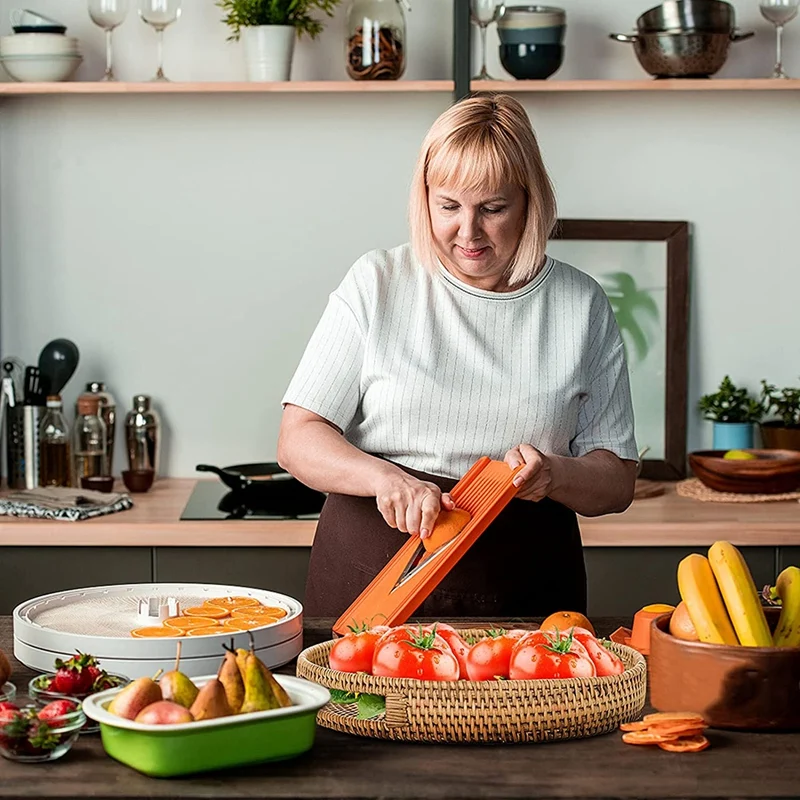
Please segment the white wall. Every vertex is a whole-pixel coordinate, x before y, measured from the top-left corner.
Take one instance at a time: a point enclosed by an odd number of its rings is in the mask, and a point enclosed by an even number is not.
[[[391,246],[406,239],[405,202],[411,167],[425,129],[450,102],[449,93],[413,95],[303,95],[19,98],[5,102],[0,110],[0,235],[2,352],[34,363],[44,342],[61,335],[74,339],[82,350],[81,367],[64,395],[70,405],[86,380],[105,379],[124,411],[135,392],[152,393],[168,425],[164,472],[190,476],[199,461],[224,464],[273,458],[283,390],[329,294],[353,260],[366,249]],[[800,109],[795,92],[521,95],[530,112],[557,188],[562,216],[622,219],[686,219],[693,227],[690,405],[726,373],[755,389],[761,376],[780,384],[798,381],[800,329],[796,186],[800,186]],[[609,30],[629,30],[646,4],[640,0],[566,1],[570,26],[562,78],[635,78],[643,75],[628,47],[607,40]],[[237,45],[225,42],[226,31],[211,0],[184,0],[185,15],[166,36],[167,73],[177,80],[238,80],[245,75]],[[450,1],[416,0],[409,18],[409,78],[448,78],[451,58]],[[754,5],[738,2],[741,27],[759,31],[755,39],[735,45],[724,76],[763,76],[772,68],[773,37]],[[344,78],[341,10],[319,42],[299,44],[293,78]],[[102,33],[87,20],[82,0],[38,0],[33,7],[60,17],[82,39],[86,59],[77,78],[90,81],[103,72]],[[132,15],[116,34],[118,75],[125,80],[145,80],[155,68],[153,33]],[[800,20],[786,29],[786,67],[800,76]],[[691,412],[689,449],[709,443],[710,430]],[[17,2],[1,2],[0,32],[8,33],[8,10]]]

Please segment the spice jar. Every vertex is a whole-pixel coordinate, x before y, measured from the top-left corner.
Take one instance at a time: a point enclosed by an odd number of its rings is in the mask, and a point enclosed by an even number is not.
[[[99,415],[100,399],[93,395],[82,395],[77,402],[78,415],[75,421],[72,434],[73,444],[73,486],[82,487],[81,479],[107,476],[106,454],[107,450],[107,434],[105,424]]]
[[[408,0],[353,0],[349,7],[347,17],[346,64],[348,75],[355,80],[398,80],[405,70],[405,51],[406,29],[404,7],[410,11]]]

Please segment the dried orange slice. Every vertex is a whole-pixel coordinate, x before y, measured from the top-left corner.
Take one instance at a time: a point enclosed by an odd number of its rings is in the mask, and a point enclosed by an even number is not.
[[[228,596],[230,597],[217,598],[206,600],[202,605],[211,605],[231,610],[235,608],[246,606],[259,606],[261,605],[257,599],[243,596]]]
[[[651,727],[650,724],[643,721],[636,721],[634,722],[621,724],[619,727],[620,730],[624,732],[631,732],[638,731],[647,730]]]
[[[279,607],[262,606],[259,610],[260,613],[264,613],[274,617],[280,619],[287,616],[288,612],[284,609]]]
[[[139,638],[180,637],[184,635],[184,631],[176,629],[157,626],[150,626],[131,630],[131,636]]]
[[[664,736],[648,730],[646,731],[637,731],[624,733],[622,737],[623,742],[634,745],[651,745],[673,740],[678,738],[678,736]]]
[[[669,752],[699,752],[707,748],[711,742],[703,735],[697,735],[692,737],[677,739],[679,740],[658,743],[658,747]]]
[[[222,621],[222,627],[232,630],[249,630],[262,627],[273,624],[277,621],[273,618],[263,617],[251,619],[238,618]]]
[[[226,608],[218,607],[209,604],[195,607],[190,607],[182,610],[182,614],[189,616],[194,616],[215,619],[221,619],[230,615],[230,611]]]
[[[163,621],[163,625],[173,629],[184,630],[188,630],[192,628],[208,626],[217,624],[217,620],[211,618],[192,616],[185,617],[180,616],[169,618]]]
[[[279,615],[275,613],[278,609],[270,609],[260,606],[249,606],[247,607],[235,608],[231,610],[230,615],[234,619],[239,618],[254,619],[264,617],[269,617],[273,619],[277,619]]]
[[[701,714],[693,712],[656,712],[644,716],[642,721],[650,724],[654,724],[666,722],[687,721],[692,721],[703,725],[705,721]]]
[[[221,625],[215,625],[213,626],[208,626],[193,628],[186,631],[186,636],[204,636],[225,633],[225,628]]]

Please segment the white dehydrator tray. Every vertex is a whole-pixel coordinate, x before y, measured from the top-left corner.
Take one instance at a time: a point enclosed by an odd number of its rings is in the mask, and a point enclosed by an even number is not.
[[[302,650],[302,606],[296,599],[275,592],[238,586],[183,583],[113,585],[70,590],[41,596],[22,603],[13,611],[14,654],[20,662],[35,670],[52,673],[56,658],[68,659],[78,651],[96,656],[105,670],[134,678],[153,675],[158,669],[170,670],[174,666],[177,644],[181,642],[181,670],[191,678],[216,672],[224,654],[223,645],[232,643],[235,648],[249,648],[251,632],[259,658],[270,668],[281,666],[296,657]],[[282,607],[288,614],[276,623],[246,632],[228,632],[206,636],[190,636],[155,638],[135,638],[130,635],[131,630],[141,626],[138,615],[139,601],[154,598],[165,604],[168,598],[176,598],[182,608],[200,605],[206,600],[228,596],[245,596],[254,598],[264,605]]]

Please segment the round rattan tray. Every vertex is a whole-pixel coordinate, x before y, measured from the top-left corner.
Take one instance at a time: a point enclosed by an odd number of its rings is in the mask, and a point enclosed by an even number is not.
[[[644,706],[646,689],[646,664],[643,656],[631,648],[613,643],[605,644],[624,661],[625,671],[619,675],[594,678],[476,682],[470,681],[441,682],[377,677],[361,673],[346,673],[330,669],[328,657],[333,640],[306,649],[298,656],[297,675],[331,689],[379,695],[385,698],[386,710],[379,717],[358,720],[356,706],[330,703],[318,712],[317,721],[322,726],[350,734],[402,741],[429,742],[542,742],[583,738],[613,731],[622,723],[638,718]],[[464,633],[480,636],[486,633],[482,630],[469,630]]]

